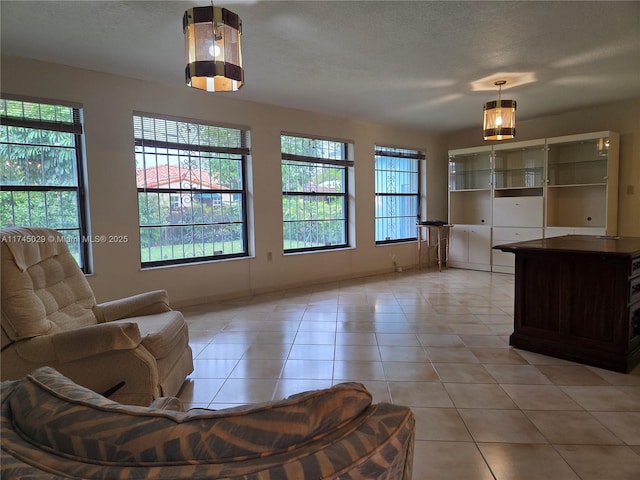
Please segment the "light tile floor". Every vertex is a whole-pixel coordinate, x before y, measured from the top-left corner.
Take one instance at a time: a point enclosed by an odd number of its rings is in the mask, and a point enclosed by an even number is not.
[[[415,480],[537,480],[640,480],[640,367],[625,375],[508,347],[508,336],[512,332],[514,276],[510,275],[449,269],[440,273],[435,270],[409,271],[321,285],[182,309],[189,325],[195,368],[179,395],[188,406],[218,408],[282,398],[301,391],[326,387],[344,381],[361,381],[372,393],[376,402],[384,401],[411,406],[417,419],[414,470]]]

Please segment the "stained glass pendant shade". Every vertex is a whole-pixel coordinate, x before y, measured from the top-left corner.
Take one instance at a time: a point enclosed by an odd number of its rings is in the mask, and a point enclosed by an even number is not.
[[[507,83],[503,80],[499,80],[494,83],[499,89],[498,100],[485,103],[484,108],[483,134],[484,140],[501,140],[510,139],[515,137],[515,124],[516,100],[501,100],[501,86]]]
[[[242,22],[238,15],[224,8],[212,6],[195,7],[186,11],[183,17],[183,29],[185,41],[185,78],[188,86],[210,92],[229,91],[235,91],[242,87],[244,80],[241,45],[242,29]]]

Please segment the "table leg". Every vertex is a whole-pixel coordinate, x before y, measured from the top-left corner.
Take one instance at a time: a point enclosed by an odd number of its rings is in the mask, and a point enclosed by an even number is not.
[[[446,226],[446,243],[445,250],[446,254],[445,261],[445,267],[448,268],[449,252],[450,241],[451,231],[451,226]]]
[[[418,246],[418,269],[420,270],[422,266],[422,229],[420,225],[417,226]]]
[[[438,227],[437,251],[438,259],[438,264],[439,270],[441,273],[442,267],[442,251],[441,247],[442,237],[442,227]]]

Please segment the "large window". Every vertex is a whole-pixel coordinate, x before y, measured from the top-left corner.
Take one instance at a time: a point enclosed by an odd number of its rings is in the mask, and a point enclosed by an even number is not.
[[[417,239],[416,223],[419,219],[420,205],[420,161],[425,158],[424,153],[416,150],[375,146],[375,239],[378,244],[412,240]]]
[[[348,159],[349,149],[347,143],[331,140],[285,135],[281,135],[284,238],[284,251],[289,252],[319,250],[344,247],[348,245],[348,174],[353,162]]]
[[[246,195],[245,168],[249,151],[246,131],[242,130],[147,115],[133,115],[142,265],[147,267],[243,256],[247,255]]]
[[[0,223],[2,227],[23,226],[49,227],[60,231],[66,238],[71,252],[83,270],[88,271],[88,247],[85,216],[84,181],[82,153],[82,126],[80,109],[58,104],[33,102],[10,99],[0,99]]]

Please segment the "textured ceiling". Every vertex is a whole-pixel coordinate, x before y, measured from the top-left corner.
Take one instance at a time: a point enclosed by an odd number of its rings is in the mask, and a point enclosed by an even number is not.
[[[246,85],[238,92],[212,94],[372,121],[443,132],[479,126],[483,103],[498,97],[493,82],[497,77],[509,80],[502,97],[517,100],[520,120],[640,96],[640,2],[418,1],[231,1],[216,3],[239,14],[243,22],[243,51]],[[182,15],[189,7],[208,5],[209,1],[146,1],[138,2],[92,1],[0,1],[2,54],[21,56],[184,87]]]

